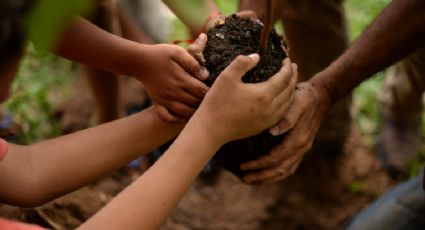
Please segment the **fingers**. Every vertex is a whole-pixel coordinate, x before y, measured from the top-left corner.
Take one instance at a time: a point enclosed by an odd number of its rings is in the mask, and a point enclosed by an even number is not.
[[[170,123],[182,123],[186,120],[170,113],[165,107],[156,104],[154,107],[155,111],[159,118],[165,122]]]
[[[187,52],[182,49],[178,49],[172,57],[172,59],[188,73],[200,80],[204,80],[208,79],[209,75],[209,73],[207,69],[199,64],[198,61]]]
[[[173,99],[170,100],[176,100],[190,107],[194,108],[198,107],[202,100],[202,98],[198,96],[190,94],[185,88],[184,86],[183,89],[179,90],[182,91],[177,93],[177,92],[173,95]],[[167,99],[163,98],[164,100],[168,100]],[[171,99],[168,99],[169,100]]]
[[[179,84],[181,89],[183,89],[188,93],[195,97],[202,99],[210,88],[207,85],[200,81],[196,79],[191,77],[186,73],[182,70],[180,73],[176,73],[178,76],[179,82],[176,84]]]
[[[291,105],[288,112],[287,113],[276,125],[269,129],[269,131],[272,135],[277,136],[282,134],[286,132],[294,127],[298,121],[303,115],[308,108],[307,107],[309,103],[308,102],[309,98],[304,98],[299,96],[300,92],[296,91],[295,94],[294,100]]]
[[[290,78],[290,82],[285,90],[281,91],[279,95],[275,96],[273,102],[276,107],[277,105],[278,116],[276,121],[275,119],[276,124],[283,116],[287,114],[288,110],[292,103],[295,97],[295,88],[297,81],[297,75],[295,72],[295,76]]]
[[[238,79],[241,83],[241,78],[250,70],[255,66],[258,64],[260,57],[258,54],[253,54],[246,56],[240,55],[237,57],[231,62],[229,66],[228,65],[224,71],[220,74],[223,77],[218,77],[218,79],[223,78],[233,78]]]
[[[180,122],[185,122],[192,116],[195,111],[195,109],[187,105],[177,101],[173,101],[165,100],[161,103],[164,107],[166,107],[169,112],[170,113],[176,115],[181,118],[179,121]]]
[[[296,81],[297,79],[296,69],[294,70],[289,58],[287,58],[283,60],[283,65],[279,72],[274,75],[266,81],[262,83],[258,83],[264,85],[269,88],[268,91],[269,91],[273,94],[276,95],[287,89],[289,85],[294,79],[294,77]]]
[[[241,18],[247,18],[253,20],[257,20],[258,18],[255,12],[250,10],[243,10],[245,11],[241,11],[237,13],[237,17],[238,16]]]
[[[261,171],[260,173],[250,173],[244,176],[242,179],[245,183],[253,184],[254,183],[260,183],[267,184],[276,182],[284,179],[294,174],[298,168],[303,158],[302,156],[295,155],[293,156],[276,167]]]
[[[287,148],[287,141],[288,137],[284,137],[281,143],[273,148],[267,155],[264,155],[260,157],[256,160],[247,162],[242,164],[240,168],[242,169],[240,170],[257,170],[269,167],[273,167],[277,165],[283,160],[287,158],[292,155],[291,148]]]
[[[250,173],[245,176],[244,176],[242,180],[247,183],[259,183],[257,182],[266,183],[270,183],[274,182],[278,180],[281,180],[293,174],[297,168],[297,167],[301,161],[302,157],[303,156],[295,155],[283,162],[277,166],[266,170],[261,171],[257,173]]]
[[[188,51],[191,56],[195,57],[195,59],[199,62],[203,64],[205,64],[205,59],[203,55],[203,51],[205,48],[207,40],[207,38],[206,34],[202,33],[201,33],[195,41],[188,47]]]
[[[276,99],[277,101],[278,99],[278,108],[277,113],[278,117],[276,117],[274,124],[272,128],[279,122],[283,120],[287,115],[292,104],[294,100],[295,96],[296,95],[292,92],[287,92],[288,96],[285,95],[285,94],[277,96],[282,98]],[[283,104],[282,102],[283,99]]]
[[[268,184],[270,183],[274,183],[278,181],[280,181],[294,174],[298,168],[303,158],[298,158],[288,169],[285,173],[280,176],[278,176],[263,180],[262,183]]]

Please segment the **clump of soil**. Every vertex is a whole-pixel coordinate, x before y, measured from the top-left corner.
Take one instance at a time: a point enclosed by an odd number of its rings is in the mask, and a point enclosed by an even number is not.
[[[207,32],[208,40],[203,54],[205,59],[204,66],[210,71],[210,77],[206,82],[210,87],[222,71],[239,55],[248,55],[253,53],[260,53],[261,57],[259,64],[242,78],[243,82],[248,83],[254,83],[261,82],[266,80],[279,71],[282,65],[282,60],[287,57],[285,52],[282,47],[283,41],[282,37],[278,35],[274,29],[271,30],[268,40],[268,49],[264,51],[259,52],[259,43],[261,32],[263,27],[261,23],[248,19],[240,18],[235,15],[231,15],[220,22],[213,28]],[[244,172],[239,169],[241,163],[251,160],[256,159],[260,156],[267,153],[276,145],[280,142],[283,136],[273,136],[266,130],[255,136],[249,138],[228,143],[219,150],[215,158],[224,168],[232,172],[239,177],[243,176]]]

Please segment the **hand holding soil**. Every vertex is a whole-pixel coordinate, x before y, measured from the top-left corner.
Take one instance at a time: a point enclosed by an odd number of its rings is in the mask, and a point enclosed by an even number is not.
[[[330,106],[330,100],[327,91],[318,84],[313,84],[308,82],[298,84],[294,100],[286,116],[275,126],[270,131],[275,135],[279,135],[285,133],[281,143],[272,149],[269,154],[261,157],[257,160],[248,162],[242,165],[242,169],[256,171],[248,174],[242,179],[248,183],[256,183],[260,182],[267,183],[274,182],[285,178],[293,174],[298,167],[306,152],[311,148],[315,136],[320,126],[322,120]]]
[[[207,31],[208,41],[202,57],[203,60],[197,59],[210,71],[210,76],[207,81],[207,85],[212,85],[216,80],[219,75],[229,64],[233,60],[239,55],[248,55],[259,51],[259,41],[263,26],[259,21],[239,17],[235,15],[231,15],[222,20],[218,21],[215,27]],[[246,173],[240,170],[240,164],[247,161],[256,159],[263,154],[269,151],[281,141],[281,136],[276,137],[271,135],[266,129],[261,134],[245,139],[236,141],[228,144],[222,147],[215,157],[225,168],[240,177]],[[245,75],[241,80],[246,83],[256,83],[265,81],[274,74],[278,72],[282,65],[282,60],[286,58],[286,54],[283,48],[283,43],[282,38],[272,29],[267,41],[267,50],[261,50],[261,58],[259,64]],[[260,110],[267,106],[263,102],[263,105],[257,107],[256,110]],[[291,103],[291,97],[287,97],[288,103]],[[286,65],[292,66],[289,61]]]
[[[140,79],[154,103],[157,104],[157,111],[160,118],[168,122],[184,122],[194,113],[195,109],[199,105],[209,88],[199,80],[205,80],[208,76],[208,71],[204,68],[188,53],[183,48],[173,45],[166,45],[163,44],[159,45],[146,46],[143,55],[145,66],[141,66],[142,71],[139,73]]]
[[[243,83],[241,78],[259,62],[259,54],[252,54],[248,56],[239,56],[221,73],[208,93],[196,114],[202,118],[206,131],[210,133],[213,139],[215,136],[219,142],[223,144],[235,140],[248,137],[256,134],[276,124],[288,108],[290,104],[297,80],[297,73],[291,64],[289,58],[285,58],[283,66],[279,72],[265,82],[254,84]]]

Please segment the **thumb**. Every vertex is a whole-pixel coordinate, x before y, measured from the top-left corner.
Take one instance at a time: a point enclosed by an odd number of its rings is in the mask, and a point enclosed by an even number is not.
[[[203,33],[201,33],[198,37],[193,43],[189,45],[188,49],[187,49],[190,54],[191,55],[197,59],[201,64],[205,64],[205,59],[203,56],[203,52],[206,46],[207,40],[207,35]]]
[[[227,66],[225,70],[221,73],[219,78],[218,79],[222,77],[227,78],[234,78],[239,80],[250,70],[257,65],[260,59],[260,57],[258,54],[254,53],[247,56],[240,55],[233,60],[229,66]]]
[[[185,51],[174,57],[173,60],[178,64],[188,73],[200,80],[205,80],[209,77],[209,73],[207,69],[206,68],[201,66],[199,62],[192,56],[187,52]]]

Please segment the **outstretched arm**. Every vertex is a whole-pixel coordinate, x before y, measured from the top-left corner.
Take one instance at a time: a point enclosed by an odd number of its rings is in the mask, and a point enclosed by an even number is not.
[[[56,53],[61,56],[90,66],[112,72],[121,75],[125,75],[135,77],[143,83],[149,95],[154,103],[162,105],[181,118],[187,119],[193,114],[194,110],[199,104],[206,92],[209,88],[203,83],[199,79],[205,80],[208,76],[208,71],[200,66],[200,64],[181,47],[173,45],[145,45],[128,40],[122,38],[107,32],[101,29],[83,18],[76,17],[64,30],[57,42]],[[182,120],[170,120],[176,122]]]
[[[310,80],[314,84],[321,84],[326,88],[332,101],[335,101],[347,94],[363,81],[375,73],[402,59],[425,44],[425,2],[420,0],[393,0],[389,5],[374,21],[365,31],[359,39],[339,58],[327,68]]]
[[[279,118],[288,105],[293,93],[296,82],[296,72],[292,71],[292,66],[288,59],[279,73],[265,82],[256,84],[245,84],[241,81],[241,77],[258,62],[258,54],[250,57],[238,57],[227,69],[223,71],[206,96],[200,107],[170,148],[153,166],[134,183],[120,194],[103,209],[86,223],[82,225],[80,229],[158,229],[176,205],[200,171],[221,145],[232,140],[243,138],[257,133],[264,129],[273,125]]]
[[[294,101],[287,116],[276,126],[270,130],[275,135],[287,132],[280,145],[276,147],[267,155],[255,161],[247,162],[240,167],[245,170],[261,170],[257,173],[251,173],[244,178],[246,182],[252,183],[257,182],[274,182],[285,178],[295,172],[304,155],[310,148],[322,120],[332,103],[347,94],[364,80],[380,70],[405,57],[424,44],[425,38],[425,1],[419,0],[393,0],[387,7],[372,23],[361,36],[344,54],[324,70],[320,72],[307,82],[299,84]]]
[[[51,200],[89,184],[95,180],[116,170],[138,156],[145,154],[174,137],[182,127],[182,125],[173,125],[165,123],[158,118],[152,108],[135,115],[68,135],[27,146],[9,144],[9,149],[4,160],[0,162],[0,188],[0,198],[3,202],[20,206],[34,206],[43,204]]]

